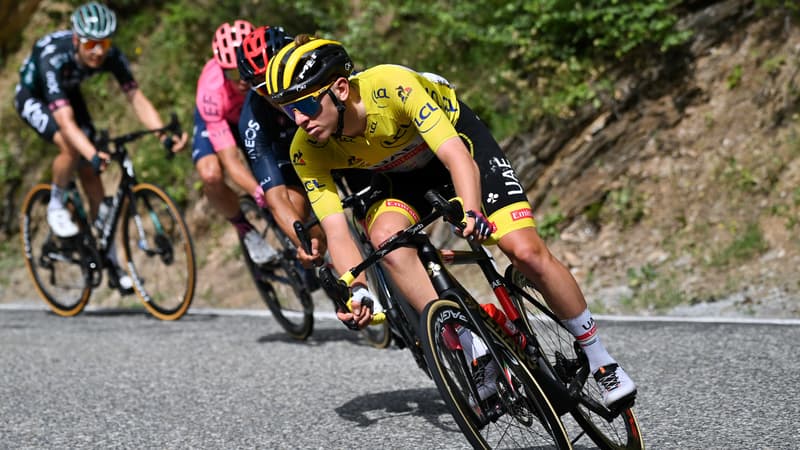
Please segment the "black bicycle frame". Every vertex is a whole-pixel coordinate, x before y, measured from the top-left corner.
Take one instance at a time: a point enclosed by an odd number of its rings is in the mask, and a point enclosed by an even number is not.
[[[425,196],[435,209],[416,224],[398,232],[383,243],[363,261],[350,271],[353,278],[371,265],[375,264],[388,253],[400,247],[415,248],[439,298],[451,300],[458,304],[470,322],[474,324],[480,338],[487,343],[488,351],[497,362],[502,360],[495,345],[491,344],[495,339],[500,338],[511,348],[517,349],[518,356],[526,360],[530,369],[549,397],[555,400],[561,411],[565,412],[575,406],[576,401],[563,384],[552,378],[551,371],[542,369],[537,362],[489,316],[475,299],[446,268],[444,264],[475,264],[479,266],[506,314],[523,334],[529,345],[539,348],[535,335],[523,324],[520,313],[511,300],[509,294],[509,282],[496,270],[493,258],[479,243],[468,239],[471,250],[447,250],[441,251],[434,246],[423,229],[441,217],[447,222],[457,226],[462,225],[463,213],[459,204],[449,202],[432,190]],[[539,303],[516,288],[513,293],[519,294],[536,305]],[[538,305],[538,307],[557,321],[556,315]]]
[[[121,207],[123,200],[127,197],[130,214],[136,221],[137,230],[143,235],[141,222],[136,213],[136,206],[133,194],[133,188],[138,182],[136,177],[133,163],[125,145],[146,135],[168,131],[177,134],[182,133],[177,117],[173,112],[170,122],[164,127],[157,129],[136,131],[112,138],[108,137],[108,130],[101,130],[95,144],[98,149],[109,153],[111,159],[119,163],[122,170],[122,175],[116,191],[112,197],[112,201],[109,212],[97,241],[101,253],[106,257],[109,247],[109,243],[113,241],[122,212]],[[145,243],[139,242],[140,248],[149,254],[155,254],[156,252],[147,248]],[[166,148],[167,158],[172,160],[174,153]],[[161,227],[160,223],[155,217],[154,222],[156,226]],[[144,197],[145,202],[149,201]]]

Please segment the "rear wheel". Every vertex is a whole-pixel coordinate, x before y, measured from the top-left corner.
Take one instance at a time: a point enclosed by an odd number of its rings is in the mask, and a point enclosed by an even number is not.
[[[502,337],[495,341],[501,360],[501,369],[495,383],[497,394],[485,400],[478,400],[477,390],[471,366],[466,360],[458,334],[473,331],[473,339],[480,339],[472,324],[456,303],[449,300],[436,300],[428,304],[423,312],[421,321],[423,346],[432,377],[459,427],[474,448],[542,448],[546,447],[571,448],[560,419],[533,376]]]
[[[81,235],[67,239],[60,239],[52,233],[47,222],[47,208],[50,198],[50,185],[38,184],[29,191],[23,202],[20,229],[26,268],[39,294],[56,314],[63,316],[74,316],[81,312],[87,304],[94,286],[98,284],[101,273],[96,251],[87,248]]]
[[[147,183],[141,183],[133,186],[133,195],[125,200],[122,233],[127,272],[132,276],[135,291],[150,313],[161,320],[178,320],[188,311],[192,301],[196,284],[196,270],[193,246],[188,228],[179,210],[167,193],[157,186]]]
[[[304,340],[310,336],[313,330],[313,299],[304,281],[305,271],[296,259],[294,246],[288,246],[285,235],[277,226],[273,227],[265,211],[258,207],[253,199],[244,195],[240,200],[240,207],[248,220],[258,231],[265,240],[283,256],[278,264],[258,265],[251,260],[246,250],[243,251],[246,264],[261,297],[275,318],[288,335],[295,339]]]
[[[511,265],[506,271],[506,280],[525,292],[536,304],[513,292],[511,296],[517,307],[523,313],[523,318],[530,331],[535,335],[547,364],[561,382],[578,388],[582,399],[570,412],[574,422],[565,417],[563,421],[568,433],[573,440],[579,439],[583,431],[593,440],[598,447],[605,449],[642,449],[644,446],[638,422],[632,408],[625,408],[610,422],[596,411],[608,411],[603,405],[602,394],[598,385],[589,373],[588,362],[580,349],[571,333],[552,317],[544,312],[548,308],[542,295],[527,278]]]

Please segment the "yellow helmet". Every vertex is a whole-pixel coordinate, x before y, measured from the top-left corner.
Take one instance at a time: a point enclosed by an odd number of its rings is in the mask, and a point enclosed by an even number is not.
[[[307,42],[299,45],[295,42],[288,44],[269,60],[266,81],[267,92],[275,103],[280,104],[288,103],[321,89],[339,77],[349,77],[353,70],[354,64],[341,43],[336,41],[317,38],[312,38]]]

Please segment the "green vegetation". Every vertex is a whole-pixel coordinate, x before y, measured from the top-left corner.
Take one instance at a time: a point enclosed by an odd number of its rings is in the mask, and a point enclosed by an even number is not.
[[[736,65],[731,71],[726,79],[727,83],[728,89],[732,90],[736,88],[741,82],[743,74],[743,70],[741,65]]]
[[[559,226],[565,219],[564,213],[558,212],[549,212],[536,222],[537,230],[543,240],[552,240],[558,238],[560,232],[559,230]]]
[[[571,117],[575,108],[611,97],[611,84],[607,71],[625,61],[635,61],[638,55],[665,52],[687,40],[688,32],[676,30],[672,1],[562,0],[461,2],[410,0],[400,2],[332,0],[298,0],[290,3],[271,0],[234,1],[180,0],[169,2],[121,0],[111,3],[118,13],[120,25],[114,42],[127,54],[142,89],[165,118],[170,111],[177,112],[185,128],[190,131],[197,74],[210,55],[211,34],[220,23],[244,16],[256,24],[282,25],[291,33],[307,32],[343,41],[360,68],[391,62],[441,74],[455,83],[462,96],[501,137],[525,130],[540,119]],[[1,114],[17,126],[6,126],[0,133],[0,196],[4,196],[9,181],[24,181],[22,188],[30,184],[29,173],[54,156],[54,150],[19,123],[11,106],[5,103]],[[131,148],[140,178],[160,184],[183,206],[192,199],[197,188],[188,156],[167,162],[155,139],[144,139]],[[111,128],[112,134],[133,130],[138,125],[112,77],[102,76],[87,81],[83,87],[98,128]],[[48,31],[67,27],[69,12],[82,1],[68,0],[68,8],[42,5],[53,24]],[[16,54],[10,54],[2,60],[4,76],[12,78],[33,41],[27,40]],[[48,178],[41,170],[34,175],[38,179]]]
[[[748,223],[743,231],[736,233],[737,230],[733,230],[736,237],[729,245],[712,256],[710,266],[726,266],[735,262],[749,259],[762,253],[768,249],[768,245],[758,224],[759,223]]]

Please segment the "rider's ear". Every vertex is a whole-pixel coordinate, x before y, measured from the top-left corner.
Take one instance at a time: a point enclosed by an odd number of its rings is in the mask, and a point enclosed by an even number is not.
[[[343,77],[339,77],[333,84],[331,88],[339,100],[344,101],[349,97],[350,85],[348,79]]]

